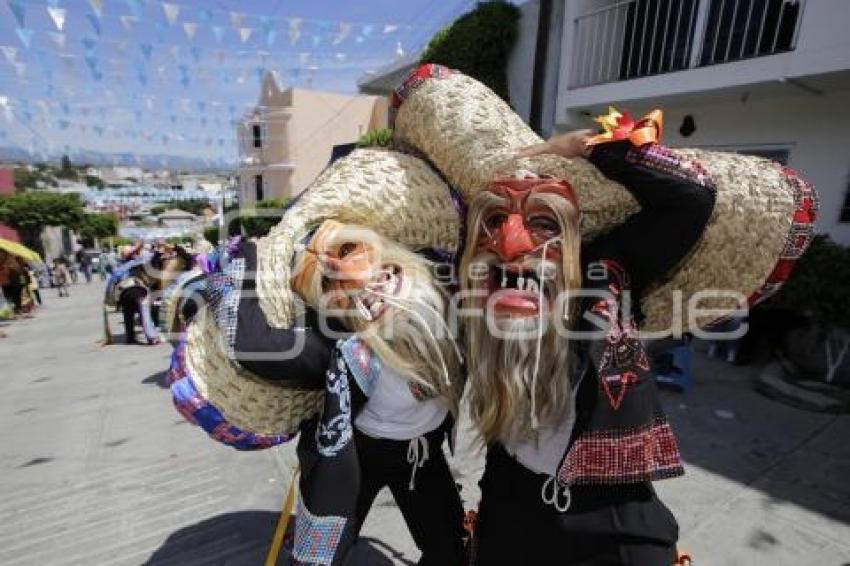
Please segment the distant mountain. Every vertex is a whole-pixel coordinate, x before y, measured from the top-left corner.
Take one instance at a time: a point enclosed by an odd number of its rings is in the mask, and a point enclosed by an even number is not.
[[[86,151],[73,154],[70,159],[76,164],[88,164],[96,166],[136,166],[146,169],[157,169],[184,170],[192,172],[225,171],[231,171],[237,167],[236,159],[221,166],[200,158],[161,154],[147,155],[137,155],[129,153],[109,153]],[[63,155],[59,153],[46,155],[42,154],[30,155],[27,151],[17,147],[5,146],[0,146],[0,161],[11,161],[29,163],[49,162],[58,164]]]

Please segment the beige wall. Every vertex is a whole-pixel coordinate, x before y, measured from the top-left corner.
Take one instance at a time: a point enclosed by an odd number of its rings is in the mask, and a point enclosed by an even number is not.
[[[326,166],[330,158],[333,146],[353,142],[369,130],[386,127],[388,119],[388,100],[384,97],[346,95],[299,89],[280,90],[270,74],[263,82],[259,106],[237,126],[242,163],[239,174],[240,186],[240,203],[250,205],[256,200],[255,175],[262,174],[265,182],[264,199],[291,197],[305,189]],[[253,127],[255,123],[263,125],[263,148],[253,148]]]

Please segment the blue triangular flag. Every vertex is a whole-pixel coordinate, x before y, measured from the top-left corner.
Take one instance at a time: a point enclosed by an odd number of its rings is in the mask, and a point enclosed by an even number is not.
[[[196,63],[199,62],[201,57],[202,51],[200,48],[196,47],[191,47],[190,52],[192,56]]]
[[[152,45],[148,43],[144,43],[139,45],[146,60],[150,60],[152,51]]]
[[[18,0],[8,0],[8,5],[14,16],[18,27],[24,27],[25,15],[25,8],[23,4]]]
[[[98,16],[92,13],[87,14],[87,18],[96,34],[96,35],[101,36],[102,34],[101,22]]]
[[[34,30],[26,28],[16,28],[16,33],[20,40],[23,45],[28,49],[30,48],[34,31]]]
[[[81,41],[86,50],[86,54],[91,56],[94,50],[97,45],[97,41],[90,37],[84,37]]]
[[[198,13],[198,19],[201,23],[205,24],[209,24],[212,18],[212,11],[206,8],[202,8]]]
[[[216,41],[220,43],[222,41],[224,30],[224,28],[220,26],[212,26],[212,31]]]

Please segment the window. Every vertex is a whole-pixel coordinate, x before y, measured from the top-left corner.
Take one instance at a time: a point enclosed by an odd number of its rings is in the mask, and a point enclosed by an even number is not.
[[[253,148],[263,148],[263,129],[261,124],[257,123],[252,124]]]
[[[800,14],[800,0],[748,0],[732,2],[721,0],[712,0],[708,12],[705,38],[700,58],[700,65],[708,65],[747,58],[789,51],[794,49],[794,38]]]
[[[846,223],[850,223],[850,179],[848,179],[848,184],[846,189],[843,203],[841,209],[839,218],[839,222]]]
[[[629,79],[688,68],[692,48],[695,22],[696,23],[699,0],[638,0],[628,4],[625,20],[620,68],[620,80]]]
[[[255,175],[255,200],[258,202],[264,200],[264,180],[262,175]]]

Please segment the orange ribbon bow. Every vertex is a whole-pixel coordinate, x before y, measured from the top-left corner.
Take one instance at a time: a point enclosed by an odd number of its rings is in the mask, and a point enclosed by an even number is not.
[[[592,146],[604,143],[628,139],[634,146],[639,147],[651,143],[659,143],[662,137],[663,123],[663,112],[659,109],[654,110],[636,122],[627,111],[621,113],[615,107],[609,107],[608,114],[600,116],[594,120],[602,126],[604,131],[593,137],[587,142],[587,146]]]

